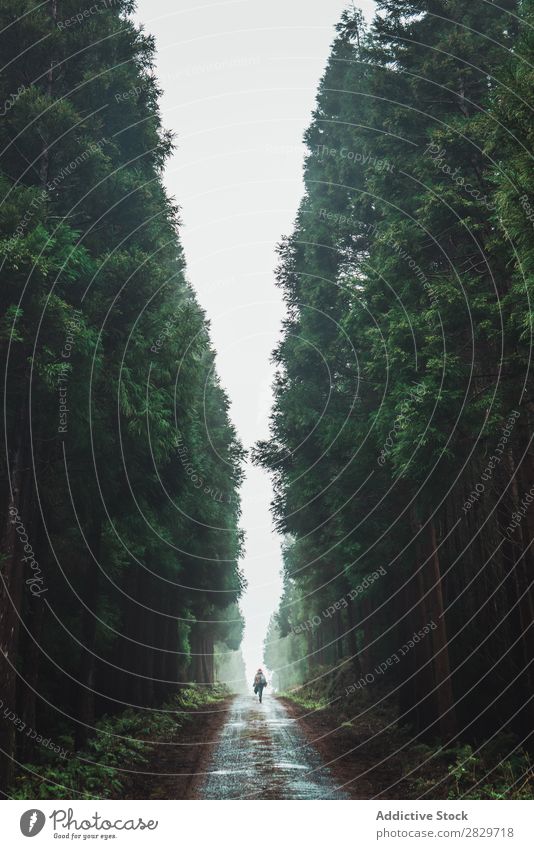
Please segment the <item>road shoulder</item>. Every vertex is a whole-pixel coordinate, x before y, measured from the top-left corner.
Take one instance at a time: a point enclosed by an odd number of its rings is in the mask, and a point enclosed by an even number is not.
[[[406,798],[407,784],[403,777],[403,765],[402,752],[397,754],[393,734],[380,734],[375,739],[363,725],[350,726],[345,723],[340,724],[336,714],[331,710],[325,709],[310,711],[285,696],[278,699],[284,705],[291,717],[297,720],[309,743],[317,749],[333,775],[337,786],[343,789],[351,799],[394,798]]]
[[[205,706],[191,712],[186,723],[169,740],[160,740],[151,744],[147,766],[130,781],[123,798],[134,799],[196,799],[214,748],[218,741],[220,732],[226,720],[235,696],[230,696],[213,704],[207,711]]]

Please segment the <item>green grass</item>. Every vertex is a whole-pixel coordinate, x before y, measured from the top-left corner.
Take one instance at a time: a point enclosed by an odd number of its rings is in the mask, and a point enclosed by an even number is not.
[[[286,691],[288,692],[282,691],[276,694],[277,697],[284,698],[310,711],[317,711],[325,709],[329,705],[328,700],[324,697],[312,695],[303,690],[297,689],[299,690]]]
[[[482,799],[506,799],[521,800],[534,798],[534,766],[530,755],[520,744],[519,738],[511,732],[502,732],[486,742],[481,741],[478,748],[469,742],[463,741],[452,747],[444,748],[438,740],[427,743],[413,742],[411,729],[397,724],[395,705],[385,704],[369,708],[369,691],[362,692],[338,703],[328,703],[332,685],[326,676],[318,682],[277,694],[308,711],[320,711],[330,706],[332,721],[351,732],[361,741],[368,737],[372,739],[372,757],[379,761],[397,748],[402,749],[400,757],[403,778],[400,786],[403,798]],[[361,711],[365,715],[361,722],[354,719]]]
[[[189,712],[220,701],[228,695],[226,688],[216,685],[212,687],[188,687],[157,711],[140,711],[128,710],[116,716],[102,718],[96,725],[96,733],[89,741],[85,750],[70,754],[66,760],[47,752],[43,754],[43,762],[24,764],[10,789],[10,795],[16,799],[65,799],[74,798],[105,799],[119,796],[129,775],[125,770],[144,765],[148,762],[148,755],[152,741],[170,738],[189,721]],[[72,748],[72,739],[65,739],[65,748]]]
[[[423,795],[432,800],[436,788],[440,787],[439,798],[480,800],[487,799],[504,799],[521,800],[534,798],[534,774],[532,762],[528,752],[521,748],[514,749],[515,735],[503,732],[476,751],[471,744],[461,744],[447,749],[420,744],[406,751],[406,769],[411,770],[417,762],[421,762],[421,768],[412,778],[413,798]]]

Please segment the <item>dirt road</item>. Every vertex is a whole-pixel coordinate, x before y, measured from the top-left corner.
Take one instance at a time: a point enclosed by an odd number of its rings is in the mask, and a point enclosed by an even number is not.
[[[207,773],[198,790],[198,799],[341,799],[348,798],[343,791],[337,791],[333,776],[323,764],[321,756],[306,740],[295,719],[291,718],[284,705],[272,696],[265,694],[261,705],[252,695],[235,697],[206,769]]]

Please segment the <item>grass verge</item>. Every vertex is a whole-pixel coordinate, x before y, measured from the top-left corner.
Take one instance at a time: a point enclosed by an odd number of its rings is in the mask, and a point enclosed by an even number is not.
[[[457,741],[454,746],[445,747],[437,740],[424,743],[414,737],[409,728],[398,724],[393,704],[381,694],[367,692],[354,695],[338,704],[329,698],[331,689],[316,682],[311,686],[303,686],[277,695],[292,706],[309,739],[315,742],[323,757],[337,776],[339,782],[353,798],[456,799],[504,799],[525,800],[534,798],[534,769],[531,755],[516,735],[505,730],[486,741]]]
[[[181,729],[186,727],[196,712],[202,708],[222,701],[229,696],[225,687],[216,685],[209,688],[192,686],[185,689],[157,710],[136,711],[130,709],[118,715],[102,718],[96,723],[94,736],[89,740],[86,748],[77,752],[67,752],[72,745],[72,739],[64,738],[67,755],[64,759],[44,751],[42,763],[23,763],[10,790],[10,797],[17,799],[67,799],[78,798],[97,799],[120,798],[132,772],[147,765],[153,742],[172,738]]]

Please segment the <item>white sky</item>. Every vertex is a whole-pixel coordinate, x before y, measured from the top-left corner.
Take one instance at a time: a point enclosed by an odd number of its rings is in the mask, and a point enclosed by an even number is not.
[[[267,435],[273,373],[270,355],[277,341],[284,312],[281,296],[274,283],[275,247],[283,234],[289,234],[302,193],[303,132],[310,122],[317,86],[327,61],[336,23],[349,0],[218,0],[206,4],[189,0],[138,0],[138,19],[157,40],[157,74],[163,89],[162,112],[164,126],[176,134],[178,147],[166,171],[165,183],[182,208],[181,237],[187,261],[189,278],[210,321],[218,372],[231,400],[231,417],[246,449]],[[269,505],[273,494],[268,474],[249,464],[242,492],[242,525],[246,534],[246,554],[242,565],[249,585],[241,604],[246,623],[243,650],[249,679],[262,660],[262,644],[270,616],[277,606],[281,590],[280,538],[273,532]],[[361,0],[355,3],[369,16],[373,0]]]

